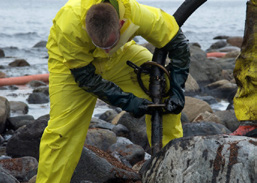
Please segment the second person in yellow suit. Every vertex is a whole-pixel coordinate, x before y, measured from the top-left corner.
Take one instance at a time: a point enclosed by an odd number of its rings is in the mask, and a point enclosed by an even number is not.
[[[180,113],[184,106],[184,99],[183,88],[189,72],[189,53],[188,42],[172,16],[159,9],[140,4],[134,0],[111,0],[107,1],[97,0],[70,0],[61,9],[54,18],[47,45],[49,56],[49,65],[50,119],[41,139],[40,148],[40,154],[37,178],[37,183],[66,183],[70,182],[73,172],[79,160],[95,105],[98,98],[111,105],[119,107],[137,117],[152,113],[148,106],[151,102],[149,97],[142,90],[137,82],[134,70],[125,64],[129,60],[138,66],[152,59],[152,54],[145,48],[135,43],[132,38],[138,34],[158,48],[168,50],[170,61],[169,71],[172,78],[170,84],[173,93],[165,100],[167,115],[163,115],[163,145],[167,144],[170,140],[184,136],[180,119]],[[146,115],[147,133],[149,141],[151,143],[151,126],[150,115]],[[145,75],[142,79],[149,83],[149,76]]]

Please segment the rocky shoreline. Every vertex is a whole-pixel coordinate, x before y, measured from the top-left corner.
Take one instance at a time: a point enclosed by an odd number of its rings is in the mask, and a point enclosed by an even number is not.
[[[171,182],[220,182],[253,182],[257,175],[254,169],[254,165],[257,161],[257,153],[254,157],[254,152],[257,152],[257,142],[256,138],[234,137],[223,134],[228,134],[236,129],[239,123],[235,116],[233,105],[233,98],[237,89],[233,74],[236,58],[240,53],[240,47],[242,43],[242,37],[217,36],[217,41],[206,51],[202,50],[200,45],[196,43],[190,43],[191,61],[190,74],[185,87],[186,102],[181,118],[185,137],[171,141],[156,157],[151,157],[151,149],[147,139],[144,118],[133,118],[130,114],[108,105],[98,99],[96,107],[105,106],[109,110],[92,119],[88,132],[81,158],[72,178],[72,183],[90,183],[117,182],[122,183],[139,182],[165,182],[168,175]],[[48,84],[41,81],[33,81],[26,85],[33,90],[28,96],[27,102],[17,101],[9,101],[6,97],[0,96],[0,104],[1,108],[0,117],[0,183],[34,183],[37,170],[40,139],[49,119],[49,115],[45,115],[35,119],[33,115],[27,115],[31,104],[43,104],[49,102]],[[217,103],[222,100],[226,100],[229,104],[226,110],[213,110],[211,105]],[[24,59],[10,63],[8,67],[29,67]],[[2,86],[0,90],[19,90],[19,86]],[[226,53],[221,56],[211,57],[206,53]],[[149,44],[143,45],[153,52],[153,47]],[[0,77],[5,77],[5,73],[0,71]],[[0,50],[0,57],[4,57],[4,52]],[[196,171],[203,175],[192,175]],[[244,175],[240,174],[242,167]],[[196,165],[195,161],[201,162]]]

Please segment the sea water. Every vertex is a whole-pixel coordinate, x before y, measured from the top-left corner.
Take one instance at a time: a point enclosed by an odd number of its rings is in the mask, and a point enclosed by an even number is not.
[[[52,25],[52,20],[58,11],[66,2],[66,0],[9,0],[11,1],[0,0],[0,48],[4,50],[6,58],[0,58],[0,64],[3,68],[0,71],[6,73],[7,77],[21,76],[26,75],[48,73],[47,66],[47,50],[44,48],[35,48],[32,46],[41,41],[47,41],[49,30]],[[215,42],[214,37],[219,35],[234,36],[243,36],[244,32],[246,8],[246,0],[209,0],[199,8],[187,20],[182,27],[182,29],[190,42],[196,42],[200,44],[203,50],[206,50],[211,44]],[[182,3],[182,0],[140,0],[137,2],[159,8],[169,13],[173,14]],[[8,100],[27,102],[26,99],[31,91],[32,90],[25,86],[24,87],[20,87],[18,91],[0,90],[0,96],[7,97]],[[37,117],[49,113],[49,104],[31,105],[30,103],[29,108],[29,114]],[[16,58],[21,58],[27,60],[31,66],[29,67],[9,68],[8,64]],[[228,103],[222,101],[220,104],[212,107],[224,109]],[[144,43],[145,41],[142,37],[137,37],[139,43]],[[99,108],[94,114],[107,110],[104,108]]]

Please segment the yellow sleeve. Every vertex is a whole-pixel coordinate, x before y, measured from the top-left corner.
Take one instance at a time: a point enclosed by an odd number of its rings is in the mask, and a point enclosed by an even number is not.
[[[179,29],[179,27],[174,17],[171,15],[158,8],[156,8],[145,5],[140,4],[134,0],[127,0],[127,3],[124,3],[126,8],[128,11],[128,13],[124,15],[127,16],[131,19],[133,23],[140,26],[140,27],[137,32],[137,35],[139,35],[146,39],[148,42],[152,43],[155,47],[160,48],[166,45],[177,33]]]
[[[61,9],[56,16],[53,22],[54,22],[55,35],[58,48],[64,58],[63,62],[69,69],[82,67],[88,65],[93,59],[92,53],[91,55],[90,53],[90,46],[89,41],[89,37],[86,32],[82,27],[79,15],[75,11],[80,12],[80,8],[77,9],[77,10],[68,6]]]

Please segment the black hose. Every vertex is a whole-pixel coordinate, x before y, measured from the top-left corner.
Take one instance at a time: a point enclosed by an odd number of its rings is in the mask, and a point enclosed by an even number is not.
[[[199,7],[208,0],[185,0],[180,6],[177,10],[173,15],[175,18],[179,26],[180,27],[181,27],[191,14]]]

